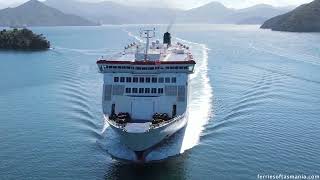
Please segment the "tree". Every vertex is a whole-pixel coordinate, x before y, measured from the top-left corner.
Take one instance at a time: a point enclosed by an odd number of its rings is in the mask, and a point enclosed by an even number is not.
[[[25,28],[23,29],[16,29],[16,28],[12,30],[7,30],[5,29],[0,32],[0,49],[4,49],[23,50],[45,50],[49,48],[50,48],[50,42],[41,34],[39,35],[35,34],[30,30]]]

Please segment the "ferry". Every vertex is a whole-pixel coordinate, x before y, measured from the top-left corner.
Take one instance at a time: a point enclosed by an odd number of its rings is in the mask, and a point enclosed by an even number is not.
[[[189,47],[180,42],[172,43],[172,38],[169,32],[164,33],[163,42],[155,40],[155,29],[140,30],[140,36],[146,39],[145,43],[134,42],[128,45],[119,53],[109,58],[101,57],[97,62],[99,72],[103,74],[103,85],[102,106],[105,120],[115,132],[119,135],[120,141],[128,148],[136,153],[137,159],[144,159],[145,153],[186,126],[188,121],[188,109],[189,93],[190,89],[189,84],[190,76],[194,71],[196,63]]]

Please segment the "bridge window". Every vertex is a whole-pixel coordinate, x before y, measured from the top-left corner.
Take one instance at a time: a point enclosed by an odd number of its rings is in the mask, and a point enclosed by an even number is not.
[[[152,88],[151,92],[152,94],[156,94],[157,92],[157,88]]]
[[[159,78],[159,83],[164,83],[164,78],[162,77]]]
[[[174,77],[171,79],[171,83],[176,83],[176,77]]]
[[[156,77],[152,77],[152,83],[157,83],[157,79],[158,80]]]
[[[164,93],[164,89],[162,88],[158,88],[158,94],[163,94]]]
[[[134,94],[138,93],[138,89],[137,88],[133,88],[132,91],[132,93],[136,93]]]
[[[119,82],[119,77],[114,77],[114,82]]]
[[[138,77],[133,77],[133,82],[136,83],[138,82]]]
[[[125,93],[128,94],[132,94],[130,93],[137,94],[164,94],[164,88],[125,88]]]
[[[192,65],[191,65],[188,67],[189,71],[193,71],[194,70],[194,66]]]
[[[127,77],[126,80],[126,82],[131,83],[132,82],[132,78],[131,77]]]
[[[140,81],[138,82],[143,83],[144,83],[145,80],[144,77],[140,77]]]
[[[168,77],[165,78],[165,83],[170,83],[170,78]]]
[[[146,78],[146,83],[150,83],[151,82],[151,78],[149,77]]]
[[[120,82],[123,82],[121,83],[125,82],[125,77],[121,77],[120,80]]]

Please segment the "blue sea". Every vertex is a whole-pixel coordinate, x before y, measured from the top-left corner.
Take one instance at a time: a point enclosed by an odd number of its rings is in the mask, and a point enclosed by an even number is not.
[[[219,180],[230,179],[252,180],[259,179],[259,175],[320,175],[320,33],[291,33],[262,30],[257,26],[223,25],[176,25],[172,27],[172,34],[175,42],[181,42],[190,46],[197,61],[196,71],[191,77],[191,94],[189,123],[185,130],[178,133],[163,143],[147,156],[148,163],[144,164],[133,163],[134,157],[133,153],[124,147],[117,137],[103,120],[101,101],[103,80],[96,67],[96,60],[102,56],[109,57],[121,50],[129,43],[139,40],[139,28],[151,27],[144,25],[125,25],[121,26],[32,28],[35,32],[44,34],[51,42],[52,49],[42,52],[24,52],[0,51],[0,179],[109,179],[142,179],[191,180],[195,179],[210,180],[215,179]],[[155,25],[159,38],[168,28],[164,25]]]

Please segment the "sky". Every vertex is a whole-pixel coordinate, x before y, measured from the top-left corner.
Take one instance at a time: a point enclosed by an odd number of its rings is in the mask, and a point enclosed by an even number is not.
[[[185,9],[189,9],[203,5],[212,1],[222,2],[225,6],[232,8],[236,8],[236,9],[248,7],[254,5],[263,3],[264,4],[268,4],[276,6],[288,6],[292,5],[296,6],[305,3],[311,2],[313,0],[110,0],[112,1],[119,2],[130,5],[136,5],[140,4],[152,6],[168,7],[175,8]],[[15,6],[22,3],[28,1],[26,0],[0,0],[0,6],[1,8],[9,6]],[[102,1],[104,0],[80,0],[82,1],[93,2]]]

